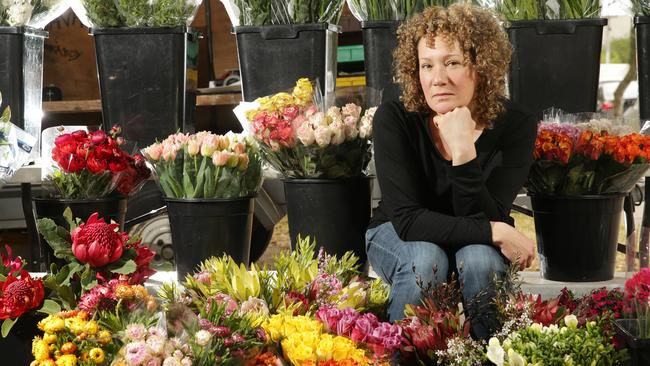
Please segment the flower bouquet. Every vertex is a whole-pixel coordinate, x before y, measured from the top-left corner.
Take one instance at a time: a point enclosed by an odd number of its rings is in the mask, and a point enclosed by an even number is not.
[[[566,123],[542,122],[539,126],[534,152],[534,162],[525,187],[532,193],[573,196],[575,195],[619,193],[629,192],[650,167],[650,137],[634,133],[624,133],[620,128],[616,128],[610,121],[593,119],[588,122],[578,123]]]
[[[297,81],[296,85],[290,93],[283,92],[258,99],[251,103],[243,102],[234,110],[245,131],[249,132],[258,142],[264,159],[286,178],[313,178],[336,179],[362,176],[371,158],[371,149],[372,121],[376,107],[370,108],[362,115],[362,108],[356,104],[350,103],[342,107],[332,107],[325,109],[320,92],[308,79],[303,78]]]
[[[162,142],[157,142],[143,150],[143,154],[155,172],[155,177],[164,195],[169,198],[183,198],[187,199],[206,198],[233,198],[254,196],[261,185],[261,162],[256,145],[251,140],[240,134],[215,135],[209,132],[204,131],[191,135],[178,133],[170,136]]]
[[[103,131],[88,132],[81,130],[70,133],[61,134],[55,140],[55,146],[52,150],[51,155],[55,164],[54,171],[46,175],[46,186],[54,197],[66,199],[90,199],[107,197],[112,194],[123,196],[129,196],[138,191],[150,176],[150,172],[140,154],[130,155],[121,148],[124,144],[124,140],[116,135],[120,132],[119,126],[114,126],[108,135]]]

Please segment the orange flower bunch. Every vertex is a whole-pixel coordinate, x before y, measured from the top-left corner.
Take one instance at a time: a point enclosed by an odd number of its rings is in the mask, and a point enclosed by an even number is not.
[[[572,154],[573,148],[573,141],[571,137],[561,132],[557,132],[549,130],[540,130],[535,142],[534,157],[537,160],[558,160],[566,164],[569,160]]]
[[[613,136],[606,133],[607,132],[598,133],[588,130],[584,130],[580,135],[576,144],[575,151],[576,154],[582,155],[596,161],[600,157],[604,150],[606,142]]]
[[[636,133],[620,136],[614,136],[610,135],[605,137],[605,145],[604,149],[606,154],[610,155],[614,160],[622,164],[646,163],[650,158],[650,136],[646,136]]]

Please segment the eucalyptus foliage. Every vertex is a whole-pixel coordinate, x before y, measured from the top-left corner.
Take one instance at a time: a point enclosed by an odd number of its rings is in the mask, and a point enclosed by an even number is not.
[[[338,25],[345,0],[230,0],[222,0],[227,8],[237,9],[234,14],[238,14],[239,19],[237,19],[239,25],[250,25],[255,26],[277,24],[329,23]]]
[[[355,17],[361,21],[394,20],[400,21],[409,19],[416,14],[420,12],[425,8],[431,6],[440,6],[447,7],[456,3],[473,3],[481,6],[480,0],[347,0],[348,6]]]

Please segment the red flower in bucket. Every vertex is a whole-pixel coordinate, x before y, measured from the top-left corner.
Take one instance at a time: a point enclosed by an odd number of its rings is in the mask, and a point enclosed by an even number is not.
[[[98,218],[98,213],[93,213],[86,222],[80,225],[71,232],[72,244],[72,251],[75,256],[80,262],[89,264],[93,267],[102,267],[121,258],[125,244],[128,240],[128,234],[116,230],[120,226],[117,224],[108,224],[102,219]]]
[[[44,289],[41,279],[32,279],[27,271],[22,270],[19,278],[12,275],[7,277],[6,281],[2,283],[1,287],[0,306],[0,320],[11,318],[12,319],[16,318],[33,309],[40,307],[44,299]]]

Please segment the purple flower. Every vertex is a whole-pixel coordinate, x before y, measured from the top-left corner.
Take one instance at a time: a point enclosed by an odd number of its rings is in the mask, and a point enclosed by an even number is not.
[[[127,344],[125,348],[125,359],[129,365],[140,365],[144,362],[148,355],[146,343],[142,341],[137,341],[139,342],[135,342]]]
[[[205,271],[203,271],[194,275],[194,278],[198,281],[204,284],[210,284],[211,279],[209,273]]]
[[[581,133],[580,128],[575,125],[567,123],[558,123],[550,122],[548,123],[540,123],[538,127],[538,132],[545,130],[550,131],[556,133],[565,134],[573,140],[574,144],[578,139]]]
[[[345,336],[349,336],[352,330],[359,315],[354,309],[346,308],[343,312],[342,316],[337,325],[336,331],[338,335]]]
[[[353,329],[350,336],[353,341],[357,342],[365,342],[376,326],[378,322],[377,318],[372,313],[368,313],[363,315],[356,319]]]
[[[324,325],[325,331],[336,331],[338,323],[341,318],[342,313],[339,309],[327,306],[319,309],[315,315],[316,319],[320,321]]]
[[[263,328],[258,328],[256,331],[256,335],[259,341],[266,343],[268,339],[268,338]]]

